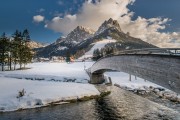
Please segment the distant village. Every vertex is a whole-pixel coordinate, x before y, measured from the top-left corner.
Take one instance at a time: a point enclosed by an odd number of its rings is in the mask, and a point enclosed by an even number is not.
[[[33,62],[66,62],[66,57],[58,56],[53,56],[49,58],[38,57],[38,58],[33,59]],[[74,57],[70,57],[70,62],[74,62]]]

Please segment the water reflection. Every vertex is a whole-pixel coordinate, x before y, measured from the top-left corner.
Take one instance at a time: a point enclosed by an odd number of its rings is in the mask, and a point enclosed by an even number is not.
[[[118,120],[118,118],[123,118],[119,116],[117,111],[115,110],[117,109],[112,108],[111,104],[107,98],[106,96],[106,98],[102,98],[98,100],[96,100],[95,104],[95,108],[98,114],[99,119],[104,120],[108,120],[106,119],[113,120]]]

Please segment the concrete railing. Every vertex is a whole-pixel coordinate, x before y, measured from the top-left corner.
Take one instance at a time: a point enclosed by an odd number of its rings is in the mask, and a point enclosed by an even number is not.
[[[98,79],[97,75],[99,74],[99,75],[106,70],[113,70],[125,72],[145,79],[162,86],[172,90],[178,93],[180,93],[180,56],[175,55],[159,54],[119,54],[117,55],[109,55],[100,59],[92,66],[90,71],[92,76],[93,76],[94,73]]]
[[[180,48],[142,48],[144,49],[139,49],[125,50],[115,52],[114,55],[125,54],[158,54],[173,55],[180,55]]]

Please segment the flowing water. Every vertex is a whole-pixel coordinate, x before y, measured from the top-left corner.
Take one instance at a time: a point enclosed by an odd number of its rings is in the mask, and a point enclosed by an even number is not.
[[[113,92],[109,95],[103,98],[97,100],[93,100],[82,102],[81,102],[59,105],[48,107],[33,109],[31,109],[20,111],[4,113],[0,113],[0,120],[180,120],[180,116],[179,111],[174,110],[158,104],[146,99],[129,92],[116,87],[107,87],[104,89],[108,89],[112,91]]]

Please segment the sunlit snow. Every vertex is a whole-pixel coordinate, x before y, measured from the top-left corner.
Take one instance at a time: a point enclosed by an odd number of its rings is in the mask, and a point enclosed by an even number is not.
[[[93,56],[93,53],[95,49],[99,49],[99,50],[105,47],[105,45],[109,44],[107,43],[113,43],[117,41],[115,40],[110,37],[106,38],[108,39],[104,39],[95,43],[92,44],[93,46],[89,51],[85,53],[86,54],[81,57],[78,59],[88,58]]]

